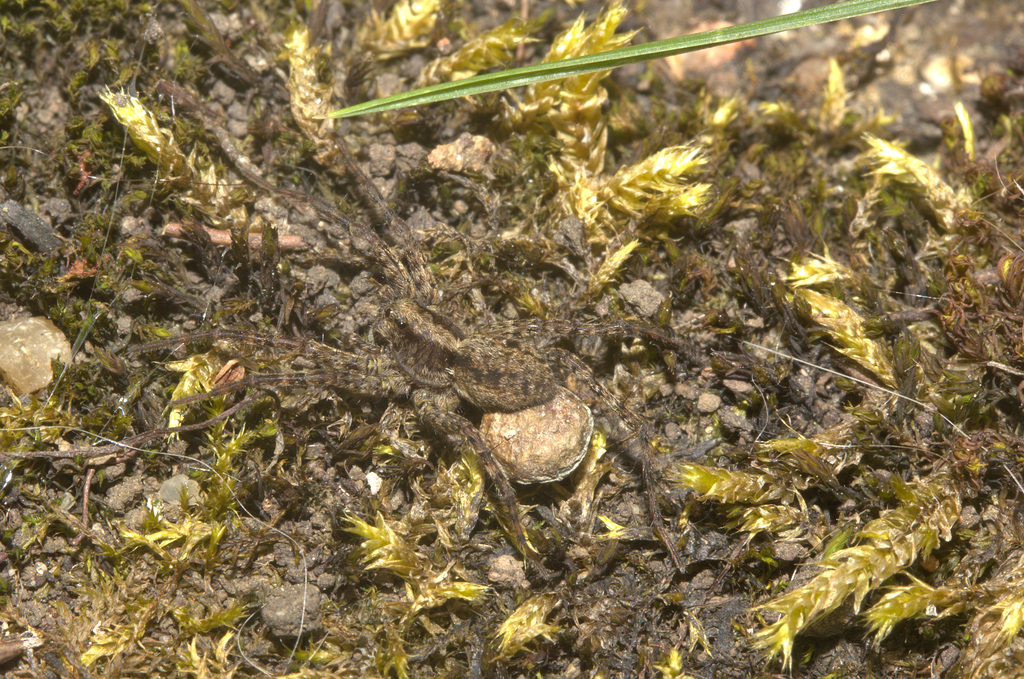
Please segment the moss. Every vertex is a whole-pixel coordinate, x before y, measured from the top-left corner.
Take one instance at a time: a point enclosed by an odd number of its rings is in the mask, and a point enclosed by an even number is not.
[[[365,162],[371,144],[399,146],[394,206],[403,216],[422,208],[414,236],[445,293],[441,309],[487,330],[517,317],[555,350],[571,351],[644,422],[665,471],[657,480],[667,531],[682,551],[685,577],[677,577],[644,511],[630,446],[603,412],[584,467],[569,482],[518,489],[527,536],[546,570],[497,568],[514,557],[514,530],[476,461],[419,423],[407,398],[362,398],[328,389],[330,374],[312,375],[300,336],[335,348],[366,340],[380,293],[346,234],[328,240],[303,208],[253,189],[224,152],[211,122],[151,94],[159,78],[259,110],[233,122],[234,145],[274,183],[344,198],[350,187],[336,176],[337,152],[318,114],[335,107],[331,49],[292,9],[242,6],[256,22],[226,40],[213,5],[186,8],[203,45],[181,34],[144,45],[137,37],[146,10],[171,27],[163,8],[104,2],[6,6],[0,29],[30,53],[49,35],[66,38],[59,87],[70,113],[45,153],[8,156],[33,174],[5,173],[4,197],[37,208],[52,197],[68,199],[74,217],[58,224],[62,252],[37,252],[4,225],[0,240],[0,300],[4,308],[49,316],[81,350],[45,397],[0,402],[0,442],[11,592],[4,592],[2,614],[12,629],[28,628],[24,603],[37,595],[54,603],[53,652],[36,662],[86,666],[95,673],[250,676],[243,653],[283,676],[446,676],[581,672],[599,675],[772,672],[786,662],[816,674],[833,646],[816,636],[826,618],[853,612],[842,639],[866,653],[901,654],[922,665],[958,644],[962,676],[998,675],[1019,645],[1021,564],[1014,496],[1020,489],[1023,258],[1017,255],[1022,150],[1014,68],[986,78],[976,101],[949,110],[933,157],[892,134],[886,112],[868,107],[842,59],[831,60],[817,96],[758,102],[758,83],[722,98],[701,82],[665,83],[656,69],[636,76],[648,91],[599,75],[508,97],[449,104],[439,111],[348,123],[341,135]],[[403,4],[351,27],[353,59],[375,44],[378,70],[404,81],[489,68],[532,38],[569,54],[624,41],[630,17],[620,5],[576,24],[556,11],[550,23],[477,28],[470,14],[454,17],[456,50],[444,58],[434,9]],[[323,631],[297,640],[272,638],[258,614],[267,589],[299,581],[321,590]],[[461,177],[434,172],[416,155],[463,131],[485,135],[500,147],[486,171]],[[24,144],[16,112],[37,91],[17,76],[0,91],[0,127],[8,144]],[[643,278],[661,298],[651,318],[634,319],[622,285]],[[198,483],[199,493],[162,504],[151,499],[162,483],[179,472]],[[210,328],[233,329],[235,341],[139,346]],[[380,217],[350,201],[340,211],[359,224],[374,225]],[[287,57],[246,85],[246,69],[284,50]],[[277,233],[279,248],[249,249],[247,237]],[[38,563],[50,570],[35,591],[23,584]],[[163,238],[158,230],[170,221],[186,224],[181,239]],[[230,231],[231,246],[214,245],[204,227]],[[105,113],[92,93],[107,83],[114,88]],[[607,340],[593,330],[617,324],[626,337]],[[305,238],[306,250],[285,251],[284,236]],[[913,670],[890,664],[886,676],[910,676]],[[92,497],[88,518],[80,515],[86,487]],[[252,392],[229,388],[244,373]],[[338,370],[358,369],[339,351]],[[132,446],[106,448],[103,436]],[[750,639],[776,661],[751,652]],[[174,424],[195,429],[162,436]]]

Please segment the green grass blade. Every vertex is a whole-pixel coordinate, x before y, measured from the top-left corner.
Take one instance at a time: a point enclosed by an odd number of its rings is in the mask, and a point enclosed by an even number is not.
[[[483,74],[462,80],[434,85],[362,103],[332,112],[329,117],[342,118],[425,104],[547,81],[651,60],[808,26],[927,3],[935,0],[847,0],[794,13],[686,36],[658,41],[580,57]]]

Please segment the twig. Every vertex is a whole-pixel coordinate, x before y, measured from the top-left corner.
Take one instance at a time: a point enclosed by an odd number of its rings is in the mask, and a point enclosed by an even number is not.
[[[307,244],[300,235],[289,234],[278,235],[278,243],[281,250],[297,250],[306,248]],[[220,246],[231,246],[231,233],[226,230],[215,229],[200,225],[203,230],[209,237],[212,244]],[[169,222],[164,228],[162,232],[164,236],[181,238],[188,236],[188,227],[180,222]],[[259,249],[262,245],[262,235],[258,233],[247,234],[247,241],[250,249]]]
[[[82,541],[89,529],[89,503],[91,483],[95,474],[95,466],[90,466],[86,471],[86,475],[83,484],[82,515],[83,531],[76,536],[71,543],[72,547],[77,547]]]

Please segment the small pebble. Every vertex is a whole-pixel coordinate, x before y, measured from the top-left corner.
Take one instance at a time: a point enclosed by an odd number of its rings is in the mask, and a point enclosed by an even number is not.
[[[443,170],[453,172],[462,172],[466,170],[481,173],[487,169],[489,159],[496,149],[495,144],[485,137],[464,133],[454,142],[438,146],[430,152],[427,159],[430,167],[435,170]]]
[[[716,412],[721,405],[721,398],[717,395],[705,392],[700,395],[697,400],[697,408],[701,413],[708,414]]]
[[[168,479],[162,483],[158,492],[158,498],[164,503],[168,505],[181,505],[182,493],[183,488],[190,504],[194,502],[200,495],[201,489],[198,482],[184,474],[178,474]]]
[[[371,495],[377,495],[380,491],[383,485],[383,479],[373,471],[366,474],[366,481]]]
[[[395,168],[396,158],[396,149],[394,145],[376,144],[370,144],[368,151],[369,165],[369,174],[374,177],[384,177],[390,175]]]
[[[261,612],[262,617],[273,635],[280,638],[292,638],[318,632],[323,628],[320,610],[322,595],[319,589],[312,584],[284,584],[268,595],[267,600]]]
[[[37,589],[46,583],[48,571],[46,565],[42,563],[36,563],[26,566],[21,573],[21,581],[25,588],[29,590],[33,590]]]
[[[492,582],[518,588],[526,588],[529,584],[522,563],[510,555],[502,555],[492,558],[489,562],[489,567],[487,578]]]
[[[735,394],[744,395],[748,394],[754,391],[753,385],[749,382],[740,380],[727,379],[722,381],[724,386]]]
[[[689,400],[694,400],[698,398],[700,394],[699,390],[695,387],[689,384],[677,383],[674,388],[675,394]]]
[[[619,293],[622,299],[641,316],[647,318],[652,317],[658,310],[665,297],[645,280],[641,279],[624,285],[619,288]]]
[[[71,346],[60,330],[48,319],[41,317],[32,317],[0,323],[0,377],[19,396],[29,394],[46,387],[53,378],[51,363],[52,359],[59,359],[66,364],[71,360]]]

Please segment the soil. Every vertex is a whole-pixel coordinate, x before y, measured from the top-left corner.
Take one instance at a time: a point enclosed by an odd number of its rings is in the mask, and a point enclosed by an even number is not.
[[[336,129],[364,171],[410,227],[412,247],[339,166],[325,167],[291,108],[282,52],[289,25],[304,24],[324,51],[311,67],[333,87],[334,107],[411,88],[426,65],[519,13],[512,2],[451,4],[432,32],[392,53],[368,47],[364,27],[389,3],[248,3],[151,4],[122,1],[4,4],[0,30],[0,321],[45,316],[63,333],[74,354],[41,392],[0,394],[0,535],[0,663],[4,676],[279,676],[544,677],[1016,676],[1024,567],[1020,534],[1024,290],[1024,15],[1013,2],[939,2],[615,71],[604,80],[609,100],[595,109],[607,134],[604,179],[664,148],[696,141],[709,159],[692,181],[711,184],[710,201],[691,216],[614,210],[599,228],[569,210],[569,181],[553,171],[567,144],[549,132],[504,123],[523,90],[344,121]],[[266,191],[247,179],[214,127],[272,184],[326,198],[392,245],[422,252],[446,313],[479,333],[515,332],[517,340],[577,356],[598,383],[643,423],[642,432],[622,430],[609,403],[589,394],[597,433],[581,469],[562,481],[516,487],[516,498],[536,558],[518,549],[512,521],[482,468],[418,416],[407,387],[365,389],[382,351],[368,340],[396,282],[375,265],[357,231],[326,223],[310,201]],[[638,2],[621,27],[646,41],[769,16],[785,2]],[[139,98],[201,174],[158,165],[127,135],[101,97],[108,90]],[[790,654],[761,637],[806,582],[839,592],[846,572],[858,585],[834,604],[808,614]],[[933,168],[955,204],[939,204],[937,188],[877,179],[867,134],[889,140]],[[581,12],[591,22],[601,6],[527,3],[539,24],[517,58],[534,63]],[[187,405],[167,406],[188,392],[181,376],[221,392]],[[635,238],[638,248],[598,284],[601,265]],[[835,301],[842,334],[823,314],[805,288]],[[197,99],[209,117],[167,94],[167,82]],[[463,400],[452,411],[478,425],[483,414]],[[955,109],[958,102],[973,124],[973,150]],[[646,454],[653,455],[653,490],[640,472]],[[234,341],[212,341],[209,330],[235,331]],[[194,428],[169,436],[170,417]],[[651,517],[649,490],[665,520]]]

